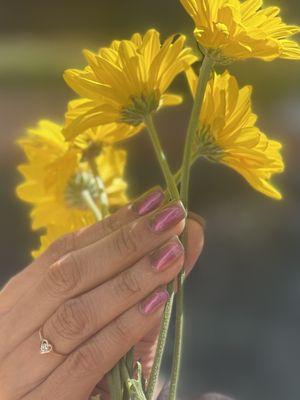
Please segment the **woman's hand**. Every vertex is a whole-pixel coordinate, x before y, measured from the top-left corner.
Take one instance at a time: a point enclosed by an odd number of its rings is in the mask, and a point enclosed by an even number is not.
[[[125,207],[106,219],[92,226],[64,237],[52,244],[44,254],[11,280],[0,294],[0,400],[86,400],[97,384],[104,376],[132,346],[136,345],[146,369],[151,365],[153,349],[167,296],[166,284],[174,279],[182,267],[184,260],[184,251],[178,237],[184,228],[186,215],[180,203],[171,203],[161,208],[164,198],[162,191],[155,189],[131,206]],[[201,251],[203,243],[203,233],[201,225],[193,220],[188,221],[189,242],[186,267],[190,270]],[[46,339],[49,346],[54,347],[50,353],[40,354],[41,337]]]

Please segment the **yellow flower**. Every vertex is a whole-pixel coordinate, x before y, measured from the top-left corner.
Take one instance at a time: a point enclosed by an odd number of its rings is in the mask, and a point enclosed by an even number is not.
[[[122,130],[133,130],[132,134],[140,131],[143,127],[144,116],[155,111],[160,107],[179,104],[182,100],[180,96],[167,93],[169,87],[177,75],[184,71],[197,59],[192,53],[191,49],[185,47],[185,37],[181,35],[177,37],[171,36],[161,45],[159,32],[152,29],[147,31],[143,38],[139,33],[134,34],[130,40],[114,41],[109,48],[101,48],[97,55],[85,49],[84,53],[89,65],[83,70],[72,69],[65,71],[64,77],[69,86],[78,94],[85,99],[83,109],[79,116],[71,121],[67,119],[64,132],[68,140],[86,129],[112,123],[124,124],[118,136],[120,140],[124,138]]]
[[[237,80],[226,71],[221,75],[215,74],[209,82],[206,91],[204,101],[199,120],[199,128],[195,143],[195,153],[212,161],[219,162],[228,166],[243,176],[254,189],[272,198],[281,199],[281,194],[270,182],[272,175],[283,172],[284,165],[280,151],[282,146],[279,142],[268,139],[266,135],[260,131],[256,124],[257,116],[252,112],[251,101],[252,88],[248,85],[239,90]],[[194,96],[198,77],[191,68],[187,73],[188,80]]]
[[[121,140],[126,139],[139,132],[141,128],[122,123],[115,122],[98,126],[87,129],[78,135],[71,135],[75,137],[73,142],[75,146],[83,150],[87,149],[92,145],[100,147],[104,144],[113,144]],[[76,124],[80,119],[80,118],[90,111],[93,106],[93,102],[87,99],[76,99],[69,102],[68,106],[68,110],[65,115],[65,127],[70,126],[73,130],[72,122],[76,120]]]
[[[25,180],[17,188],[17,195],[23,200],[32,204],[33,208],[31,214],[33,229],[53,227],[62,233],[72,232],[96,221],[94,215],[87,205],[82,196],[82,191],[88,191],[95,204],[99,202],[98,182],[89,170],[88,162],[82,161],[81,152],[67,142],[61,132],[62,127],[50,121],[43,120],[38,123],[37,128],[28,130],[28,134],[23,138],[19,142],[27,158],[27,163],[18,167]],[[104,146],[96,159],[96,163],[99,175],[104,185],[105,191],[102,201],[107,201],[107,207],[113,207],[122,205],[127,202],[126,191],[127,186],[123,178],[124,169],[126,161],[126,153],[122,150],[117,150],[110,146]]]
[[[224,59],[228,61],[237,59],[258,58],[269,61],[279,57],[287,59],[300,59],[300,48],[298,43],[289,38],[300,31],[300,27],[285,24],[279,16],[280,10],[278,7],[269,7],[263,8],[263,0],[247,0],[242,2],[239,0],[179,0],[194,21],[196,27],[194,33],[197,40],[201,46],[209,52],[217,61]]]

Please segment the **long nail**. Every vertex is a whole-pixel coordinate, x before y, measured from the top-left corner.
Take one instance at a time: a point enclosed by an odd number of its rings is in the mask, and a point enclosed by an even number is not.
[[[181,202],[165,207],[163,210],[159,211],[151,218],[150,223],[151,228],[154,232],[159,233],[165,231],[169,229],[177,224],[186,217],[186,212]]]
[[[158,271],[162,271],[173,264],[173,262],[179,258],[184,252],[184,248],[179,239],[174,239],[153,252],[150,256],[150,260],[152,267]]]
[[[156,188],[146,193],[141,197],[135,201],[132,205],[131,209],[140,216],[143,216],[153,211],[159,207],[163,202],[165,198],[165,196],[163,192],[160,188]]]
[[[145,315],[151,314],[152,313],[158,309],[164,304],[166,303],[169,297],[169,295],[166,289],[158,289],[157,291],[153,293],[146,299],[140,304],[140,311]]]

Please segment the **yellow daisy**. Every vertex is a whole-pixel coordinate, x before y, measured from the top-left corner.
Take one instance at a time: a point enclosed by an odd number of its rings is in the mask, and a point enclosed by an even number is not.
[[[167,93],[169,87],[177,75],[186,70],[197,59],[192,53],[191,49],[185,47],[185,37],[181,35],[170,37],[161,45],[159,32],[151,28],[143,37],[139,33],[134,34],[130,40],[114,41],[109,48],[101,48],[97,55],[85,49],[84,53],[89,65],[83,70],[72,69],[65,71],[64,77],[69,86],[78,94],[85,99],[83,108],[78,117],[71,120],[67,119],[64,131],[65,136],[69,139],[87,129],[110,123],[121,123],[126,126],[121,128],[118,136],[120,140],[124,138],[123,128],[126,133],[124,137],[128,136],[128,130],[134,133],[139,132],[143,127],[144,116],[152,113],[160,107],[179,104],[182,100],[180,96]]]
[[[110,124],[101,125],[87,129],[74,138],[73,142],[76,147],[86,151],[91,146],[100,147],[104,144],[113,144],[117,142],[128,138],[140,131],[140,127],[137,127],[123,123],[108,123]],[[89,111],[93,106],[91,100],[78,98],[69,102],[67,111],[65,115],[65,126],[71,125],[74,120],[79,119]]]
[[[213,57],[218,61],[253,58],[259,58],[266,61],[270,61],[278,57],[288,59],[300,59],[300,48],[298,43],[290,39],[291,36],[299,32],[300,28],[297,26],[285,24],[279,16],[280,10],[278,7],[269,7],[263,8],[263,0],[248,0],[244,1],[236,0],[179,0],[194,21],[196,27],[194,33],[197,40],[202,47]]]
[[[260,131],[256,124],[257,116],[252,112],[251,101],[252,88],[248,85],[239,90],[237,80],[226,71],[221,75],[215,73],[209,82],[206,91],[204,101],[199,120],[199,128],[194,145],[195,155],[206,157],[207,159],[225,164],[243,176],[254,189],[272,198],[281,199],[281,194],[270,182],[272,175],[283,172],[284,165],[280,151],[282,146],[279,142],[268,139],[266,135]],[[194,96],[198,78],[191,68],[187,73],[188,80]]]
[[[24,178],[24,182],[17,187],[17,195],[23,200],[32,204],[33,208],[31,214],[33,229],[37,229],[52,226],[59,229],[63,233],[73,231],[95,222],[95,216],[87,205],[86,198],[92,199],[93,203],[99,205],[99,190],[98,179],[104,186],[104,193],[100,201],[106,201],[108,207],[120,206],[127,202],[126,191],[127,186],[123,178],[126,156],[125,151],[115,149],[111,146],[104,146],[96,159],[96,163],[99,178],[95,178],[91,172],[87,162],[82,161],[81,152],[67,142],[61,132],[62,127],[48,120],[43,120],[38,123],[37,128],[28,130],[28,134],[19,141],[28,161],[18,168]]]

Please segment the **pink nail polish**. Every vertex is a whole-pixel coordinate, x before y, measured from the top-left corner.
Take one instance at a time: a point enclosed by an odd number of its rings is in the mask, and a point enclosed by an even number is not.
[[[145,194],[140,198],[133,203],[132,208],[132,210],[140,216],[143,216],[156,209],[161,205],[165,198],[164,194],[161,189],[157,188]]]
[[[150,225],[153,231],[157,233],[165,231],[169,229],[177,224],[186,217],[186,212],[183,207],[182,203],[178,203],[170,206],[165,207],[163,210],[159,211],[151,218]]]
[[[154,251],[150,256],[151,265],[158,271],[162,271],[164,270],[169,266],[184,253],[184,248],[180,241],[177,239],[178,240],[173,240],[170,242],[164,245],[160,248],[159,249]]]
[[[166,289],[160,289],[153,293],[145,300],[140,304],[140,308],[141,312],[145,315],[151,314],[152,313],[158,309],[164,304],[166,303],[169,297],[169,295]]]

